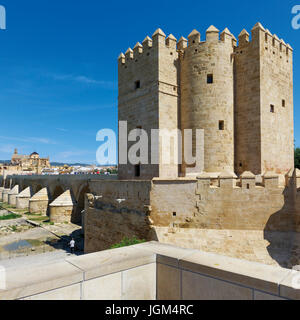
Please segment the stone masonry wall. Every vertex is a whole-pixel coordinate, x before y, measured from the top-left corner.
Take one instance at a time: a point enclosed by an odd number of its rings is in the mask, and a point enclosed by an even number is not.
[[[255,177],[245,177],[240,180],[228,176],[219,178],[218,186],[212,185],[212,181],[209,176],[204,175],[196,179],[177,179],[173,180],[157,179],[150,181],[116,181],[113,190],[117,191],[113,195],[102,186],[102,191],[98,195],[99,199],[92,195],[92,200],[87,202],[85,212],[85,242],[87,252],[106,249],[126,236],[155,240],[163,238],[155,232],[157,227],[178,228],[234,230],[287,231],[300,231],[299,217],[300,213],[297,205],[300,201],[300,194],[297,190],[296,186],[300,187],[300,177],[288,178],[286,186],[279,186],[278,177],[272,176],[265,176],[262,184],[255,184]],[[119,203],[114,199],[123,195],[124,202]],[[144,194],[139,194],[142,186],[146,187]]]

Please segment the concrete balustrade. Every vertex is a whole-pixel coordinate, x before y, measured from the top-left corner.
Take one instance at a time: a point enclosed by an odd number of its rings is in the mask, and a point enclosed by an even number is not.
[[[6,290],[0,290],[0,299],[9,300],[13,299],[26,300],[50,300],[55,299],[64,300],[129,300],[142,299],[153,300],[157,299],[184,300],[188,299],[195,300],[227,299],[236,300],[277,300],[300,299],[300,290],[293,287],[300,276],[300,272],[292,270],[262,264],[189,249],[185,249],[156,242],[149,242],[134,246],[98,252],[77,257],[71,257],[63,261],[50,264],[22,267],[18,269],[10,269],[6,271]]]

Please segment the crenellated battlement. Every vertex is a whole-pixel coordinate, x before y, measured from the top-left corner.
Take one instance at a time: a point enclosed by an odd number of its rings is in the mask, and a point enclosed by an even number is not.
[[[200,52],[198,48],[199,46],[203,46],[212,42],[230,44],[234,47],[237,54],[239,54],[241,49],[244,49],[253,43],[257,43],[263,39],[267,50],[268,50],[274,54],[281,54],[285,53],[288,56],[292,54],[293,50],[289,44],[286,44],[284,40],[279,38],[276,34],[272,34],[268,29],[265,29],[259,22],[251,29],[251,38],[246,29],[242,30],[238,37],[238,41],[228,28],[226,28],[221,32],[213,25],[206,30],[206,41],[201,40],[201,33],[195,29],[188,35],[188,39],[182,37],[178,40],[171,34],[167,37],[161,29],[157,29],[152,36],[153,37],[146,36],[142,43],[137,42],[133,49],[128,48],[125,54],[121,53],[118,59],[120,65],[126,65],[131,62],[138,62],[139,58],[143,58],[144,55],[149,56],[152,48],[164,47],[176,52],[183,53],[187,51],[195,50],[194,53]]]
[[[131,62],[137,62],[145,56],[149,57],[151,55],[151,51],[158,49],[165,48],[176,53],[177,47],[177,39],[171,34],[167,37],[161,29],[157,29],[154,33],[151,38],[148,36],[143,40],[142,44],[137,42],[133,49],[128,48],[125,54],[121,53],[118,59],[120,65],[126,65]]]
[[[251,29],[251,40],[250,35],[244,28],[241,32],[238,37],[239,41],[238,45],[236,48],[236,53],[241,53],[240,49],[244,49],[250,46],[258,44],[260,46],[264,46],[266,51],[268,51],[274,55],[279,54],[281,55],[286,53],[286,57],[292,55],[293,50],[291,46],[285,43],[283,39],[279,39],[279,38],[276,34],[272,34],[269,29],[265,29],[259,22]]]
[[[155,47],[164,46],[169,49],[181,52],[192,49],[197,50],[196,46],[205,45],[207,43],[215,42],[222,43],[230,43],[235,48],[237,53],[242,49],[250,45],[259,41],[263,38],[266,46],[266,50],[275,51],[274,54],[279,53],[284,53],[288,56],[292,54],[293,50],[289,44],[286,44],[284,40],[279,38],[276,34],[272,34],[268,29],[265,29],[259,22],[251,29],[251,39],[249,34],[246,29],[242,30],[238,37],[238,41],[228,28],[225,28],[221,33],[217,28],[212,25],[206,31],[206,41],[201,41],[201,33],[195,29],[188,35],[188,39],[182,37],[178,40],[171,34],[167,37],[161,29],[157,29],[151,37],[146,36],[141,45],[138,41],[133,49],[128,48],[125,54],[121,53],[118,59],[120,64],[124,65],[132,61],[134,62],[138,62],[138,58],[145,54],[148,56],[150,55],[150,50]],[[259,37],[260,31],[261,33],[261,37]]]
[[[279,188],[282,189],[289,186],[294,185],[300,188],[300,170],[296,169],[297,170],[291,170],[285,175],[284,180],[284,185],[280,182],[279,175],[275,174],[271,172],[267,172],[260,177],[256,176],[250,171],[246,171],[238,177],[233,173],[225,171],[221,173],[217,176],[207,173],[203,173],[197,177],[198,182],[197,193],[202,191],[203,188],[210,189],[232,189],[251,190],[255,189],[259,190],[270,189],[275,189]]]

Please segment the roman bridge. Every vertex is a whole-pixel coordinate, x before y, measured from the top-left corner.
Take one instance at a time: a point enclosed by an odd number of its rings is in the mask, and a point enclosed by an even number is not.
[[[117,175],[104,176],[102,175],[31,175],[8,175],[6,176],[0,176],[0,200],[16,206],[21,209],[28,208],[30,212],[42,212],[49,215],[52,204],[54,216],[55,210],[61,212],[57,212],[56,216],[61,216],[60,220],[67,218],[66,221],[70,220],[75,223],[81,222],[81,213],[84,208],[84,198],[86,193],[92,193],[91,181],[95,184],[110,180],[117,180]],[[63,217],[69,214],[61,211],[63,207],[69,209],[70,217]]]

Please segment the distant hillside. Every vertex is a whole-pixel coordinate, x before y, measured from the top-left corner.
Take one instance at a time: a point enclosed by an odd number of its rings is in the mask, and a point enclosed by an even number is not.
[[[91,164],[79,163],[70,163],[54,162],[49,163],[53,166],[61,166],[65,165],[72,166],[79,166],[86,167],[91,166]],[[10,160],[0,160],[0,163],[5,163],[9,164],[10,162]],[[115,166],[113,165],[106,165],[109,166]],[[102,166],[100,167],[106,167],[104,166],[100,165]]]
[[[78,163],[70,163],[54,162],[49,163],[53,166],[61,166],[65,165],[72,166],[80,166],[85,167],[90,166],[90,164]]]
[[[10,163],[10,160],[0,160],[0,163]]]
[[[72,166],[78,166],[87,167],[92,165],[92,164],[76,163],[67,163],[55,162],[51,162],[51,165],[54,166],[61,166],[65,165]],[[97,166],[102,167],[115,166],[113,165],[100,165],[102,166],[98,165],[94,165]]]

